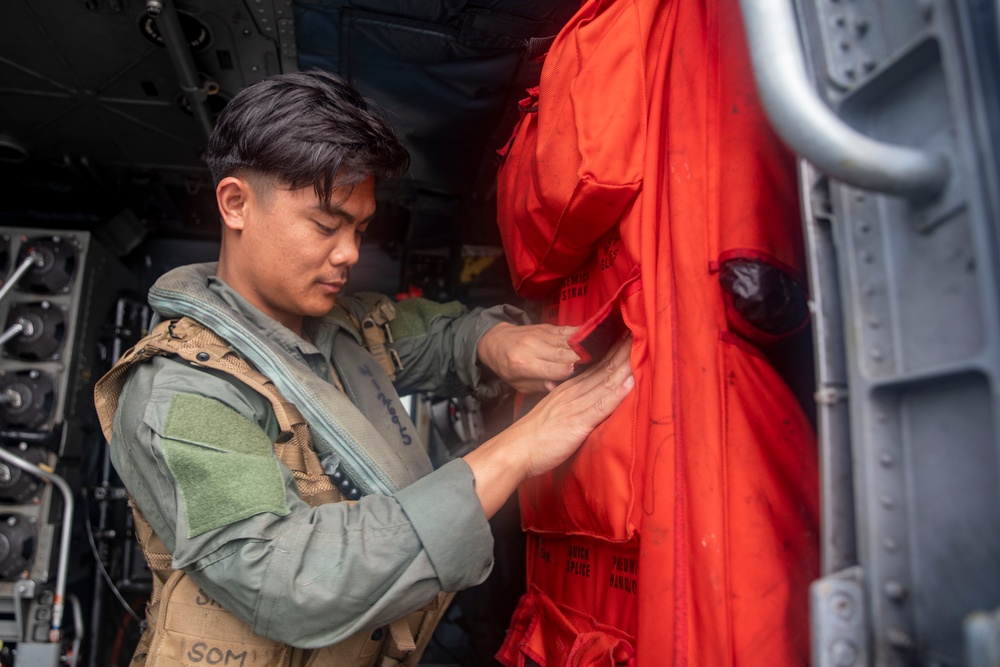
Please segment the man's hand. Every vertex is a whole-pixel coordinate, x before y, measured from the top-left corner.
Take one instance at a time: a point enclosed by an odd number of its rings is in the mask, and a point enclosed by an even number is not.
[[[618,343],[601,362],[586,369],[579,375],[562,383],[546,396],[527,414],[511,426],[464,457],[472,469],[476,482],[476,491],[487,517],[491,517],[514,491],[523,480],[550,470],[568,459],[581,445],[591,432],[617,408],[635,384],[629,363],[632,338],[630,334]]]
[[[506,323],[501,323],[488,330],[479,341],[477,349],[479,361],[505,382],[520,392],[527,394],[554,389],[558,383],[572,376],[575,362],[580,358],[569,346],[567,341],[578,327],[552,325],[548,324],[519,326]]]

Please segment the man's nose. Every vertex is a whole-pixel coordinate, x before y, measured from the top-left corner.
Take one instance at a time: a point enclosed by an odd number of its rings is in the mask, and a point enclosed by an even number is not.
[[[342,239],[336,245],[330,254],[329,259],[330,263],[335,266],[352,266],[357,263],[359,256],[359,243],[355,238],[353,234],[344,234]]]

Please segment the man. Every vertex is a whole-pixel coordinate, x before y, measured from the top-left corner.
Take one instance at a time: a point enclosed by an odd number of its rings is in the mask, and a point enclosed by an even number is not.
[[[272,77],[237,94],[220,117],[207,152],[223,224],[219,263],[179,268],[159,279],[149,300],[165,322],[100,382],[96,398],[117,468],[136,505],[137,534],[156,577],[147,628],[132,664],[183,664],[231,660],[243,665],[415,665],[440,612],[439,594],[480,583],[493,565],[488,521],[524,479],[556,467],[577,449],[590,431],[612,412],[632,387],[628,341],[622,341],[604,362],[571,378],[577,358],[565,341],[572,329],[520,324],[522,315],[509,307],[469,312],[456,305],[413,300],[399,303],[389,336],[379,336],[387,318],[385,305],[367,295],[357,299],[341,296],[375,208],[374,180],[405,172],[407,154],[385,122],[367,110],[360,96],[331,73],[309,72]],[[433,472],[388,379],[405,391],[490,393],[500,381],[522,391],[552,390],[529,414],[470,454]]]

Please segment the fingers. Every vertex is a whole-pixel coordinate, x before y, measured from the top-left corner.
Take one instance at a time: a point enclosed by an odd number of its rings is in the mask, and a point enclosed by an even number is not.
[[[630,349],[631,338],[626,345],[620,345],[614,353],[594,376],[600,382],[584,394],[593,402],[591,418],[595,427],[614,412],[635,385],[635,380],[628,362],[627,354]]]
[[[570,338],[580,327],[579,326],[544,324],[533,325],[550,334],[559,338],[566,339]]]
[[[577,420],[576,425],[589,431],[611,414],[631,390],[635,383],[629,361],[632,340],[630,335],[618,342],[601,363],[595,364],[576,377],[565,382],[549,396],[559,403],[561,414]]]
[[[603,382],[608,375],[612,375],[623,368],[629,369],[627,374],[632,371],[628,366],[632,340],[631,333],[626,333],[609,351],[602,360],[583,371],[576,379],[586,384]]]
[[[537,343],[534,347],[536,356],[540,359],[562,364],[576,363],[580,357],[569,345],[568,340],[579,327],[569,326],[558,326],[545,324],[536,326],[534,339],[529,339],[529,343]]]
[[[629,361],[632,340],[630,335],[618,342],[601,363],[592,366],[579,376],[561,384],[532,408],[530,412],[517,422],[511,432],[517,441],[526,443],[521,451],[526,462],[524,469],[529,477],[551,469],[564,461],[582,445],[592,431],[616,410],[635,385]]]
[[[518,344],[514,349],[510,364],[513,374],[535,384],[539,390],[545,388],[551,391],[550,383],[563,381],[571,376],[580,357],[568,344],[568,339],[579,327],[546,325],[523,326],[520,332],[522,336]]]
[[[583,429],[583,437],[614,412],[635,385],[635,381],[628,360],[631,348],[631,335],[616,345],[605,358],[605,363],[595,365],[579,376],[561,385],[558,391],[550,395],[561,405],[556,410],[560,417],[564,417],[570,421],[565,427],[572,429]]]

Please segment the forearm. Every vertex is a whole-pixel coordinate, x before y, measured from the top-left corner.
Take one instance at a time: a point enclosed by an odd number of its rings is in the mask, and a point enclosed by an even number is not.
[[[425,333],[398,338],[393,345],[403,360],[404,369],[397,374],[396,387],[401,394],[424,391],[443,396],[451,396],[474,393],[481,399],[491,398],[506,388],[490,373],[484,374],[478,363],[477,347],[482,335],[500,323],[524,324],[528,321],[523,312],[510,306],[500,306],[484,310],[477,310],[452,317],[440,316],[427,321]],[[399,308],[404,308],[407,302],[402,302]]]
[[[471,469],[476,481],[475,490],[486,518],[492,518],[527,476],[519,461],[512,460],[511,451],[513,444],[513,438],[518,437],[512,427],[502,432],[465,456],[464,459]]]

